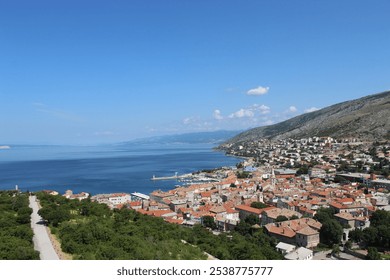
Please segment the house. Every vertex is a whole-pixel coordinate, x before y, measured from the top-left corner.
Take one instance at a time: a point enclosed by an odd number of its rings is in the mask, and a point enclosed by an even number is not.
[[[71,199],[77,199],[81,201],[81,200],[86,199],[89,197],[89,193],[83,192],[82,192],[78,194],[74,194],[72,190],[67,190],[63,196],[66,198],[73,200]]]
[[[209,211],[214,214],[226,214],[226,209],[222,206],[215,206],[213,207],[209,210]]]
[[[326,171],[320,168],[316,168],[314,167],[309,169],[308,174],[310,178],[325,178],[326,174]]]
[[[319,232],[309,226],[306,226],[296,232],[296,242],[298,246],[306,247],[307,248],[311,248],[315,247],[320,243]]]
[[[294,216],[298,217],[298,218],[302,217],[302,213],[301,215],[300,213],[289,209],[283,208],[277,208],[269,209],[265,208],[267,209],[263,209],[262,215],[261,217],[262,225],[265,225],[270,223],[274,223],[278,216],[284,216],[288,219],[292,218]]]
[[[215,220],[215,222],[219,231],[224,231],[222,232],[228,231],[232,231],[237,225],[239,221],[240,220],[228,219],[225,217],[221,216],[217,216]]]
[[[187,207],[187,201],[185,200],[172,200],[169,206],[172,211],[177,212],[178,209],[180,208]]]
[[[235,208],[239,213],[239,218],[242,220],[252,214],[255,215],[261,219],[261,215],[264,210],[270,208],[260,209],[256,208],[248,206],[249,205],[236,205]],[[272,209],[275,207],[271,207]]]
[[[135,210],[140,209],[142,208],[142,204],[141,201],[132,201],[134,202],[130,202],[130,208]]]
[[[114,208],[118,205],[123,204],[127,204],[125,203],[131,202],[131,198],[130,194],[124,193],[113,193],[111,194],[100,194],[92,196],[91,199],[92,201],[96,201],[99,203],[103,203],[108,205],[109,207]]]
[[[295,250],[296,246],[295,245],[287,244],[289,243],[279,242],[276,246],[277,251],[279,251],[283,256],[289,253],[290,253]]]
[[[296,170],[290,169],[275,169],[274,171],[275,177],[279,179],[279,178],[283,178],[287,179],[290,178],[294,178],[296,173]]]
[[[355,217],[351,214],[347,212],[342,212],[340,213],[334,214],[335,218],[344,226],[342,227],[347,227],[354,228],[355,226]]]
[[[268,234],[282,242],[294,245],[309,247],[309,248],[317,246],[319,242],[319,231],[322,226],[322,224],[310,218],[303,218],[299,219],[282,222],[276,223],[272,223],[265,225],[265,229]]]
[[[303,247],[299,247],[298,249],[284,256],[286,260],[312,260],[313,258],[313,251],[309,249]]]

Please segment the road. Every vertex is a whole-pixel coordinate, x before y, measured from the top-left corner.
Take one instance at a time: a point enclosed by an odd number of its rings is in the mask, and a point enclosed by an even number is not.
[[[38,214],[39,207],[36,200],[36,196],[29,196],[29,203],[31,209],[32,207],[33,211],[31,217],[31,224],[34,234],[33,240],[34,244],[34,249],[40,252],[40,260],[59,260],[59,258],[55,251],[48,234],[47,229],[43,222],[42,218]]]

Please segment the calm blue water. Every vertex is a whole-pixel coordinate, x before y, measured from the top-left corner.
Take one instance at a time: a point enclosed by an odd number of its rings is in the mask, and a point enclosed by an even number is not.
[[[68,188],[77,193],[83,191],[93,194],[117,192],[132,192],[136,191],[148,194],[156,189],[167,190],[171,189],[179,183],[175,181],[151,181],[150,179],[153,175],[160,176],[172,176],[176,171],[180,174],[194,172],[198,170],[218,167],[235,165],[240,159],[225,156],[223,153],[212,151],[212,145],[204,144],[183,144],[157,145],[122,146],[116,145],[92,146],[14,146],[8,150],[0,150],[0,189],[13,189],[17,184],[22,191],[28,190],[33,191],[48,189],[56,190],[63,194]]]

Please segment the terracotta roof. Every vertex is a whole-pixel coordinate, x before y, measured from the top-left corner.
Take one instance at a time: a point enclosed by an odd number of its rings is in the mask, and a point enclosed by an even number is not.
[[[216,206],[212,207],[209,211],[215,213],[221,213],[226,212],[226,209],[222,206]]]
[[[349,213],[342,212],[344,213],[340,213],[334,214],[334,216],[345,220],[354,220],[355,218]]]
[[[335,208],[339,209],[343,209],[347,208],[346,206],[341,204],[334,201],[329,204],[329,205]]]
[[[298,231],[308,226],[316,230],[320,230],[320,229],[322,226],[322,224],[318,222],[311,218],[300,218],[302,219],[298,219],[286,221],[280,223],[281,226],[287,226],[293,230],[296,231]]]
[[[142,205],[141,201],[132,201],[134,202],[130,202],[130,206],[132,207],[137,206],[141,206]]]
[[[259,215],[263,212],[263,209],[259,209],[255,208],[245,205],[236,205],[235,208],[236,210],[249,212],[254,214]]]
[[[342,204],[346,204],[353,203],[354,201],[354,199],[350,198],[343,198],[341,199],[337,199],[338,202]]]
[[[303,228],[296,232],[296,233],[304,235],[313,235],[318,234],[320,233],[316,230],[315,230],[308,226],[307,226]]]
[[[225,208],[227,213],[230,214],[238,213],[239,212],[231,208]]]
[[[267,216],[270,218],[275,219],[279,216],[285,216],[288,218],[293,217],[291,216],[295,215],[299,217],[301,216],[301,214],[295,211],[283,208],[276,208],[272,209],[263,211],[266,212]]]
[[[295,236],[295,232],[289,228],[288,227],[284,227],[280,226],[279,227],[274,224],[269,224],[265,226],[265,227],[269,233],[272,233],[278,235],[284,236],[289,238],[293,238]]]
[[[172,210],[154,210],[152,211],[148,211],[151,213],[149,214],[156,217],[160,217],[166,214],[175,213],[175,212],[170,211]]]
[[[185,221],[181,219],[176,219],[168,218],[164,220],[166,221],[166,222],[174,224],[181,224]]]
[[[200,193],[202,197],[211,197],[211,194],[213,193],[209,192],[203,192],[201,193]]]

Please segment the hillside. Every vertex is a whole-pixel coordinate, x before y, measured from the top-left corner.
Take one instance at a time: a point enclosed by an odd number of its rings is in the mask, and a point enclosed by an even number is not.
[[[200,132],[179,134],[158,136],[138,139],[122,143],[123,145],[144,144],[175,144],[179,143],[184,144],[219,144],[238,134],[241,131],[235,131],[219,130],[221,131],[204,132]]]
[[[354,137],[370,140],[377,139],[390,139],[390,91],[367,96],[362,98],[333,105],[314,112],[303,114],[277,124],[273,125],[255,128],[241,133],[227,141],[227,143],[239,143],[253,140],[261,138],[273,139],[296,138],[300,138],[316,136],[329,136],[337,138]]]

